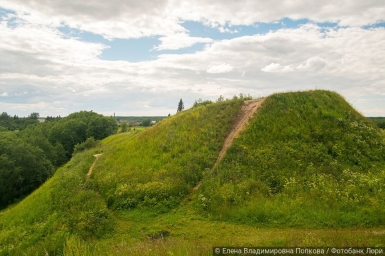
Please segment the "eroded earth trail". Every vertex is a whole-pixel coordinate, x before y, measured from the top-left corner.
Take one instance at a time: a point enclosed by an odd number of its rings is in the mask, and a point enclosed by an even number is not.
[[[86,175],[86,180],[84,184],[86,184],[86,182],[87,182],[89,178],[92,173],[94,167],[98,159],[101,155],[104,155],[102,154],[97,154],[93,155],[95,157],[95,159],[88,172]]]
[[[239,134],[247,125],[249,121],[253,116],[254,114],[261,105],[263,103],[264,99],[258,99],[256,100],[251,100],[245,101],[234,121],[233,127],[225,140],[222,148],[214,165],[211,170],[212,171],[214,170],[226,154],[228,148],[232,145],[233,141]],[[198,185],[194,187],[194,190],[198,189],[200,185],[200,182]]]
[[[226,154],[228,148],[232,145],[233,141],[239,134],[247,125],[249,121],[257,110],[261,105],[265,99],[258,99],[256,100],[249,100],[244,102],[239,112],[235,118],[232,129],[228,135],[225,140],[222,148],[214,165],[211,170],[212,171],[214,170]],[[91,166],[87,174],[85,183],[87,182],[98,159],[102,154],[94,154],[95,160]],[[194,190],[199,189],[200,183],[194,187]]]

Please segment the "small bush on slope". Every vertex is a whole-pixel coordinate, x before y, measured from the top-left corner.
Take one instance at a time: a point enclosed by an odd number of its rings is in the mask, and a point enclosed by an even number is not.
[[[73,155],[82,151],[87,150],[85,149],[90,149],[100,145],[100,141],[96,140],[92,137],[90,137],[86,139],[86,141],[79,143],[75,145]]]
[[[132,209],[138,207],[152,207],[161,212],[174,207],[183,199],[202,178],[204,171],[211,168],[215,162],[224,140],[231,128],[234,116],[238,111],[243,101],[237,100],[232,100],[206,106],[200,106],[190,110],[181,112],[174,116],[163,120],[158,124],[142,133],[128,142],[113,146],[99,161],[95,169],[94,179],[101,194],[113,209]]]
[[[385,198],[385,145],[384,138],[374,124],[361,116],[338,95],[330,91],[314,91],[271,95],[265,102],[248,127],[229,149],[221,164],[203,183],[195,199],[195,205],[204,213],[215,218],[271,226],[302,226],[307,227],[334,226],[372,226],[385,224],[385,211],[381,203]]]

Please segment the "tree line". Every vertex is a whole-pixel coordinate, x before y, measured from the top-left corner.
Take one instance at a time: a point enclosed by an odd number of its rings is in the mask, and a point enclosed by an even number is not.
[[[385,129],[385,117],[367,117],[371,120],[380,128],[383,129]]]
[[[110,117],[105,117],[91,111],[80,111],[72,114],[65,118],[53,117],[42,123],[38,122],[39,113],[33,113],[27,118],[22,118],[12,117],[5,113],[0,116],[0,123],[1,131],[13,131],[11,132],[0,132],[0,209],[5,207],[21,199],[38,187],[54,174],[55,170],[69,160],[74,152],[74,147],[81,148],[79,146],[87,140],[100,140],[116,132],[117,130],[117,125],[114,119]]]
[[[38,114],[36,113],[32,113],[26,118],[20,118],[16,115],[12,116],[8,115],[6,112],[2,112],[0,116],[0,132],[5,131],[12,131],[25,129],[29,125],[38,123]]]

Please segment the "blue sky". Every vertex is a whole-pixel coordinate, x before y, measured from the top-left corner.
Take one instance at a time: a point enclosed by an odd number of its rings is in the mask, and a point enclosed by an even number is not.
[[[186,107],[190,107],[197,98],[216,100],[220,95],[231,98],[235,94],[244,93],[259,97],[276,92],[313,89],[317,88],[336,91],[346,98],[354,107],[366,116],[385,116],[385,45],[385,4],[381,1],[336,1],[310,2],[305,0],[263,1],[246,0],[240,1],[186,1],[160,0],[149,4],[145,1],[94,0],[86,3],[69,3],[63,0],[26,2],[21,0],[1,0],[0,5],[0,104],[2,111],[21,116],[27,115],[32,111],[47,115],[67,115],[72,112],[83,110],[92,110],[108,115],[115,112],[121,115],[165,115],[174,113],[179,99],[183,98]]]

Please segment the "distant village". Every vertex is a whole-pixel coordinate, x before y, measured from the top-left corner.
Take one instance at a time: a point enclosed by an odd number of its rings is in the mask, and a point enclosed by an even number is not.
[[[167,116],[116,116],[114,112],[114,114],[113,117],[116,121],[119,126],[125,124],[130,127],[141,126],[150,126],[154,125],[158,122],[166,117]]]
[[[157,121],[153,120],[149,120],[151,121],[147,124],[145,121],[147,120],[141,121],[134,121],[124,120],[121,120],[117,121],[118,126],[119,125],[123,124],[127,124],[129,127],[140,126],[146,126],[151,125],[149,126],[156,124]]]

